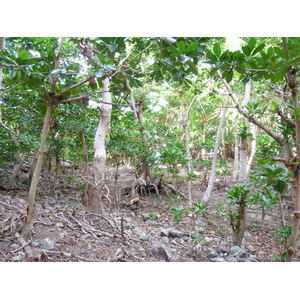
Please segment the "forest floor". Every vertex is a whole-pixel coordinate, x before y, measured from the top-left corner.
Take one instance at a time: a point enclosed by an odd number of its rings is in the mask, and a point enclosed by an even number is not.
[[[274,229],[280,226],[278,207],[267,213],[263,224],[261,220],[261,211],[259,207],[249,207],[247,217],[247,226],[244,239],[241,247],[232,247],[232,231],[229,219],[229,202],[226,191],[235,184],[228,176],[217,177],[214,186],[212,196],[207,208],[209,216],[205,217],[201,215],[194,217],[188,209],[178,224],[174,220],[174,214],[170,209],[182,205],[187,208],[187,202],[170,191],[159,195],[152,193],[140,197],[140,205],[133,210],[121,204],[128,199],[122,193],[123,189],[132,185],[135,178],[135,171],[129,167],[121,167],[118,171],[118,179],[116,185],[114,179],[115,169],[111,168],[108,172],[107,192],[112,208],[106,200],[105,214],[99,215],[89,212],[81,201],[82,180],[78,170],[66,169],[55,189],[51,189],[49,180],[42,178],[38,188],[36,208],[32,229],[28,237],[24,240],[18,233],[26,214],[26,200],[28,196],[28,180],[25,172],[19,178],[19,189],[0,191],[0,262],[39,261],[67,262],[71,261],[112,262],[120,261],[139,262],[171,261],[184,262],[270,262],[277,261],[274,255],[280,255],[283,250],[279,243],[281,239]],[[192,185],[192,196],[195,202],[200,201],[205,190],[202,181],[194,181]],[[287,222],[291,221],[292,210],[291,203],[285,202]],[[179,191],[186,195],[186,188],[184,182]],[[300,261],[299,247],[294,261]],[[5,180],[1,180],[1,185],[5,186]]]

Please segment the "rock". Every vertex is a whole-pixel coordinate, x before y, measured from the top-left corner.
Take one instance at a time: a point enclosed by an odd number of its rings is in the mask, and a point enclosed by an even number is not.
[[[141,216],[143,221],[145,222],[150,219],[149,214],[143,213],[145,214],[141,214],[143,215]]]
[[[183,233],[181,237],[181,239],[182,239],[187,242],[189,239],[189,233]]]
[[[209,237],[204,237],[204,240],[207,242],[211,242],[213,239]]]
[[[1,243],[6,245],[9,246],[13,243],[8,239],[1,239]]]
[[[169,238],[165,236],[165,237],[162,238],[162,241],[165,243],[169,243]]]
[[[254,246],[250,244],[246,243],[245,242],[245,247],[248,251],[253,252],[257,251],[256,250]]]
[[[195,225],[198,226],[205,227],[207,224],[207,222],[205,218],[201,216],[199,216],[195,221]]]
[[[40,243],[39,241],[32,241],[31,244],[33,247],[39,247]]]
[[[180,238],[182,234],[182,232],[177,230],[171,229],[170,229],[169,233],[169,237],[172,238]]]
[[[214,262],[225,262],[225,260],[224,259],[219,257],[214,257],[216,258],[212,258],[211,261]]]
[[[19,244],[14,243],[10,245],[12,246],[10,247],[15,248],[19,248],[20,247]]]
[[[203,248],[201,244],[197,244],[193,249],[194,250],[196,254],[201,254],[203,250]]]
[[[182,232],[171,228],[167,229],[166,228],[162,228],[160,232],[160,236],[166,236],[170,238],[180,238],[182,234]]]
[[[133,234],[134,234],[140,238],[142,240],[148,240],[149,238],[149,236],[147,234],[140,230],[136,228],[134,229],[133,230]]]
[[[217,251],[213,248],[208,248],[208,252],[211,257],[218,257],[218,255]]]
[[[228,262],[237,262],[238,261],[236,257],[232,256],[228,256],[227,259]]]
[[[68,252],[64,252],[63,255],[64,256],[68,258],[72,256],[72,254]]]
[[[166,246],[161,242],[155,242],[152,247],[151,250],[152,255],[158,260],[163,260],[168,262],[171,261],[171,255],[166,248]]]
[[[216,247],[216,251],[218,254],[222,254],[226,256],[226,254],[227,256],[229,252],[224,246],[220,245]]]
[[[6,254],[10,253],[10,249],[5,243],[1,242],[0,243],[0,251],[4,253],[5,254]]]
[[[44,239],[43,239],[40,244],[40,248],[44,249],[45,250],[53,250],[55,245],[55,242],[48,238]]]
[[[170,229],[168,229],[162,228],[160,232],[160,236],[168,237],[169,235]]]
[[[249,239],[252,235],[249,231],[245,231],[244,234],[244,239]]]
[[[250,254],[246,261],[253,262],[259,262],[259,260],[257,256]]]
[[[232,255],[236,257],[238,256],[239,257],[245,257],[246,255],[246,253],[244,249],[238,246],[232,246],[230,250],[230,255]]]

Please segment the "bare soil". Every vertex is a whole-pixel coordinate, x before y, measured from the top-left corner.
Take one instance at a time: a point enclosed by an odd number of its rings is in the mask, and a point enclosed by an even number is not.
[[[170,190],[159,195],[152,193],[141,196],[139,205],[133,209],[122,204],[128,200],[122,191],[133,183],[135,176],[134,170],[129,167],[121,167],[118,172],[118,181],[114,181],[115,171],[114,167],[108,170],[107,197],[104,201],[106,214],[100,215],[90,213],[82,203],[81,196],[82,180],[78,170],[66,170],[60,178],[58,185],[54,190],[50,188],[50,181],[46,178],[41,179],[38,192],[35,217],[30,235],[24,240],[18,233],[26,214],[26,201],[28,193],[27,174],[23,172],[19,179],[19,190],[0,190],[0,261],[20,262],[25,261],[46,261],[65,262],[74,261],[111,262],[120,261],[141,262],[166,261],[153,255],[153,246],[159,242],[164,244],[172,252],[170,261],[193,262],[201,262],[212,261],[211,249],[221,246],[230,251],[232,244],[232,230],[229,221],[227,191],[234,184],[229,177],[218,177],[215,183],[211,200],[207,208],[208,212],[207,218],[202,218],[203,223],[200,230],[195,228],[195,219],[188,210],[179,223],[174,222],[174,215],[171,211],[171,207],[187,206],[186,199],[174,204],[175,195]],[[269,262],[276,261],[273,255],[279,255],[283,248],[279,244],[280,238],[273,228],[280,226],[278,208],[268,211],[263,225],[261,219],[261,211],[259,207],[249,207],[246,235],[242,246],[248,254],[254,256],[256,261]],[[205,190],[204,182],[199,180],[192,183],[192,193],[194,202],[200,201]],[[291,222],[292,204],[286,200],[285,205],[287,222]],[[163,229],[170,229],[180,232],[180,238],[165,236]],[[185,182],[180,188],[181,193],[186,194]],[[295,261],[300,261],[300,254],[298,250]],[[249,261],[246,256],[237,261]],[[196,251],[197,245],[201,245],[201,251]],[[46,238],[50,245],[44,245]],[[6,185],[2,180],[1,186]]]

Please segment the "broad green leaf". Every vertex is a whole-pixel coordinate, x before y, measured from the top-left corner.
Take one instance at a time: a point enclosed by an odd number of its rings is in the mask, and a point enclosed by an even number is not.
[[[213,63],[218,61],[217,57],[209,50],[207,50],[206,53],[207,58],[213,62]]]
[[[61,72],[61,69],[55,69],[51,71],[51,74],[56,74]]]
[[[196,42],[192,42],[191,44],[187,46],[186,50],[186,54],[189,54],[190,51],[193,51],[197,49],[198,45],[198,43]]]
[[[18,57],[24,60],[28,58],[30,55],[30,53],[26,50],[21,50],[18,55]]]
[[[248,42],[248,47],[249,47],[251,51],[251,53],[254,48],[256,44],[256,39],[252,37],[251,37]]]
[[[10,79],[14,79],[16,76],[18,72],[18,70],[17,69],[13,69],[9,71],[9,75],[8,75]]]
[[[242,49],[243,53],[247,56],[250,56],[251,52],[251,48],[250,50],[249,46],[245,45],[247,46],[243,46]]]
[[[221,53],[221,48],[219,43],[216,43],[213,48],[213,51],[216,56],[216,57],[220,57]]]
[[[259,45],[252,53],[252,55],[254,55],[262,50],[265,46],[265,44],[263,43]]]
[[[285,181],[279,180],[278,180],[276,185],[276,189],[282,194],[286,188],[287,185]]]
[[[279,81],[283,80],[283,79],[287,72],[288,68],[284,68],[282,69],[281,69],[275,72],[275,73],[271,80],[272,80],[273,83],[275,83]]]
[[[104,75],[105,71],[104,69],[100,69],[95,72],[96,77],[100,78],[101,77]]]
[[[183,53],[185,52],[185,48],[186,44],[184,41],[179,41],[181,42],[178,42],[177,46],[180,52]]]

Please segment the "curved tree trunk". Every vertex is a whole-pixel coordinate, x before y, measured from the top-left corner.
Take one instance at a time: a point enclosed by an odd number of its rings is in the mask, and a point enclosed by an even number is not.
[[[227,109],[226,108],[228,101],[228,97],[227,97],[225,102],[220,121],[217,133],[217,135],[214,150],[213,160],[212,165],[210,177],[207,188],[204,195],[202,199],[202,202],[206,203],[209,201],[211,194],[214,182],[216,170],[217,157],[222,131],[223,126],[226,112]]]
[[[111,102],[111,95],[109,92],[109,80],[107,77],[103,82],[102,101],[106,103],[101,103],[100,107],[101,114],[94,142],[94,161],[92,171],[92,181],[90,186],[88,206],[91,211],[98,213],[102,211],[101,205],[103,193],[103,189],[105,185],[105,178],[106,158],[105,139],[110,127],[110,123],[112,107]]]

